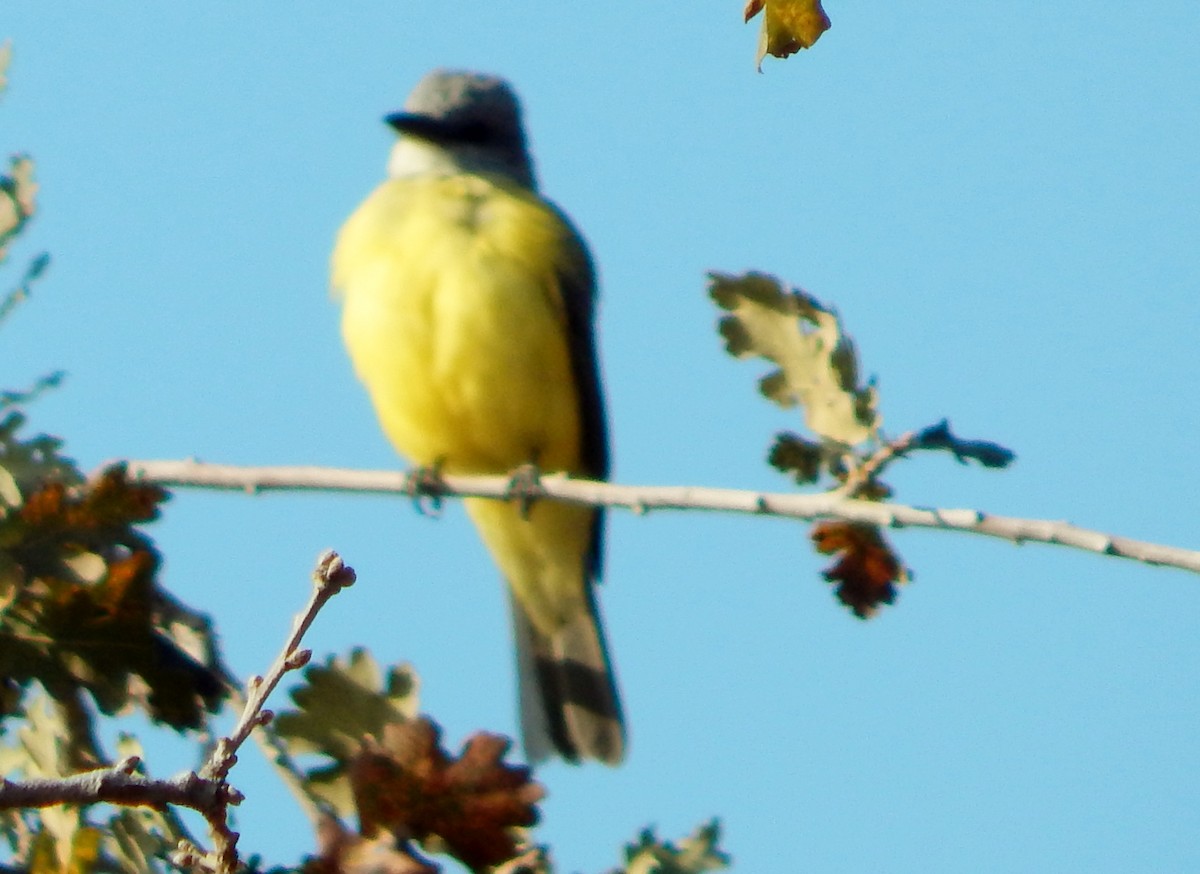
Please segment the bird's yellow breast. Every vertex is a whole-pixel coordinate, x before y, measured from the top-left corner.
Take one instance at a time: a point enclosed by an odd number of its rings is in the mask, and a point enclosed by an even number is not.
[[[339,235],[333,258],[333,284],[344,295],[343,334],[358,374],[367,387],[389,439],[413,462],[424,466],[442,462],[447,472],[500,473],[532,460],[547,470],[577,470],[580,462],[580,423],[560,276],[578,268],[578,258],[586,259],[577,239],[556,212],[534,194],[496,179],[466,175],[435,178],[393,179],[380,186],[348,220]]]

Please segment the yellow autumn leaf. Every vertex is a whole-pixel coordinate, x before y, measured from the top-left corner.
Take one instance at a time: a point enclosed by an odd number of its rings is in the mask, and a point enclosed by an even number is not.
[[[760,72],[763,58],[768,54],[780,58],[785,58],[799,50],[810,48],[831,25],[830,20],[822,8],[820,0],[748,0],[744,13],[744,20],[748,21],[760,12],[765,12],[757,49],[756,64]]]
[[[34,839],[28,867],[29,874],[91,874],[98,868],[101,834],[96,828],[81,827],[64,841],[58,841],[47,831],[40,831]]]

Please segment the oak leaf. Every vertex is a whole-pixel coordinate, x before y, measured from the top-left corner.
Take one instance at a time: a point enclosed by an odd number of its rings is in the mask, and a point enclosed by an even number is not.
[[[872,385],[858,386],[859,368],[853,341],[843,333],[837,313],[801,290],[786,290],[777,278],[753,272],[739,277],[715,273],[710,274],[710,297],[730,315],[722,317],[718,326],[729,354],[739,358],[761,357],[778,366],[759,381],[761,393],[784,408],[802,404],[807,428],[822,439],[846,446],[859,444],[874,436],[881,424],[876,408],[876,391]]]
[[[81,749],[66,709],[55,705],[50,699],[37,694],[25,707],[23,724],[6,736],[6,743],[0,744],[0,775],[33,780],[61,778],[98,764],[89,751]],[[25,853],[29,871],[69,871],[74,861],[85,862],[94,859],[94,833],[79,806],[58,804],[40,808],[36,817],[21,822],[22,811],[4,811],[5,816],[0,818],[0,827],[7,831],[25,830],[31,835],[31,842]]]
[[[792,475],[797,484],[804,485],[815,483],[823,471],[827,470],[835,475],[843,472],[842,453],[837,451],[837,447],[826,443],[812,441],[792,432],[779,432],[768,454],[768,463],[778,471]]]
[[[883,604],[892,604],[897,594],[896,585],[908,581],[909,575],[877,526],[859,522],[829,521],[813,525],[811,538],[817,551],[827,555],[836,555],[836,562],[822,573],[826,580],[837,583],[836,594],[839,600],[860,618],[867,619]]]
[[[347,657],[331,657],[323,664],[310,664],[304,671],[304,683],[291,691],[291,697],[299,709],[280,713],[274,723],[276,733],[292,755],[318,753],[332,760],[309,770],[304,774],[307,787],[342,815],[351,816],[356,809],[346,766],[360,750],[364,736],[380,736],[387,725],[414,719],[419,711],[417,676],[408,665],[393,666],[384,671],[366,650],[354,648]]]
[[[0,597],[6,608],[0,615],[0,673],[10,684],[4,697],[10,708],[20,703],[11,692],[37,680],[56,701],[75,701],[79,691],[86,691],[104,713],[117,713],[132,704],[145,708],[151,717],[179,729],[200,727],[207,711],[215,711],[227,693],[212,634],[203,641],[202,652],[195,650],[196,636],[182,634],[188,620],[196,629],[205,625],[203,618],[166,596],[156,582],[161,560],[152,542],[135,526],[154,519],[166,495],[159,487],[129,482],[118,466],[85,483],[71,484],[57,479],[31,484],[18,459],[11,468],[7,457],[0,459],[23,501],[0,516]]]
[[[318,856],[307,858],[300,870],[301,874],[437,874],[438,868],[414,853],[390,834],[382,833],[370,838],[350,831],[336,818],[325,816],[317,825]]]
[[[700,827],[690,836],[680,841],[678,845],[657,838],[652,829],[645,829],[634,844],[625,847],[626,865],[611,874],[701,874],[730,867],[730,857],[719,848],[720,830],[719,821],[715,819]]]
[[[440,729],[425,716],[411,722],[386,726],[380,739],[369,739],[350,767],[362,834],[385,830],[401,837],[441,847],[476,872],[501,863],[516,855],[520,847],[516,828],[533,826],[540,818],[535,804],[544,796],[544,789],[531,779],[529,767],[504,764],[502,760],[512,744],[507,738],[480,732],[471,737],[455,759],[440,746]]]
[[[10,158],[8,173],[0,176],[0,261],[4,260],[8,243],[17,236],[36,211],[36,195],[39,187],[34,178],[34,163],[28,155],[17,155]]]

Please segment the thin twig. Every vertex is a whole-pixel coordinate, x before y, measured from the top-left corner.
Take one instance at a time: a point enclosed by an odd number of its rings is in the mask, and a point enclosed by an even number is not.
[[[242,714],[230,735],[218,740],[208,761],[199,772],[202,779],[216,781],[223,785],[230,770],[237,761],[237,751],[255,729],[268,723],[274,718],[273,712],[264,708],[267,699],[286,673],[302,668],[311,658],[311,650],[300,649],[300,642],[320,610],[334,595],[355,582],[355,572],[333,551],[326,551],[319,558],[312,578],[314,585],[308,604],[294,620],[292,629],[279,654],[264,676],[252,676],[248,682]],[[237,842],[240,836],[228,827],[227,805],[240,803],[241,795],[229,787],[227,792],[212,809],[202,812],[208,822],[214,843],[213,851],[205,859],[197,860],[194,851],[187,854],[192,864],[211,869],[217,874],[231,874],[238,868]]]
[[[251,738],[296,799],[302,811],[309,820],[315,830],[332,809],[329,804],[314,793],[305,781],[303,772],[292,758],[285,744],[270,724],[262,724],[257,732],[251,732]],[[241,689],[235,689],[230,692],[233,708],[244,708],[247,699]]]
[[[265,675],[251,677],[247,684],[246,702],[238,723],[230,735],[218,741],[212,755],[200,773],[207,777],[223,778],[236,761],[236,752],[249,736],[252,730],[273,717],[272,713],[263,709],[266,700],[286,673],[303,667],[311,657],[311,651],[299,649],[300,641],[325,603],[342,589],[354,583],[355,577],[353,570],[345,565],[335,552],[327,551],[319,559],[313,575],[314,587],[308,604],[294,620],[291,632],[279,654]]]
[[[641,513],[652,510],[705,510],[812,520],[833,519],[862,522],[886,528],[923,528],[958,531],[1005,539],[1015,543],[1040,542],[1200,573],[1200,551],[1152,543],[1086,529],[1064,522],[992,515],[979,510],[922,508],[891,503],[848,499],[833,493],[807,494],[771,493],[706,487],[632,486],[573,479],[557,474],[540,479],[546,498],[578,505],[618,507]],[[249,492],[299,490],[413,495],[413,483],[420,481],[402,472],[279,466],[253,467],[209,464],[187,459],[183,461],[126,461],[130,477],[164,486],[202,487]],[[507,499],[511,496],[511,479],[506,476],[443,476],[435,489],[424,492],[431,497],[475,497]]]
[[[878,478],[891,463],[904,457],[912,448],[918,436],[918,431],[908,431],[896,439],[884,442],[858,465],[851,468],[844,482],[830,493],[840,497],[852,498],[862,494],[865,489]]]

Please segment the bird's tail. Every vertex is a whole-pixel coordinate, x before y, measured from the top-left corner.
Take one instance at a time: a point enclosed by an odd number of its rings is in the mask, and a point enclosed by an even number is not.
[[[593,589],[589,584],[589,610],[548,636],[536,628],[519,601],[510,594],[518,664],[521,721],[526,755],[530,762],[541,761],[556,752],[568,761],[575,762],[589,758],[612,764],[620,763],[624,755],[625,732],[619,697]]]

